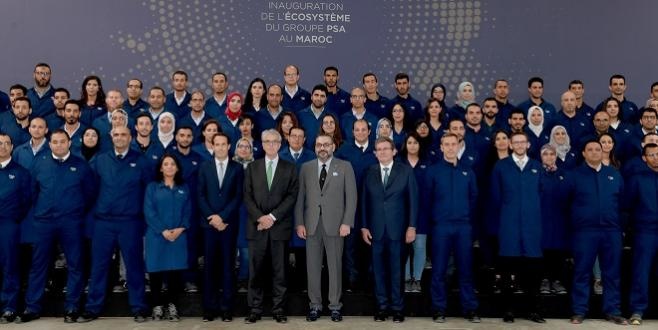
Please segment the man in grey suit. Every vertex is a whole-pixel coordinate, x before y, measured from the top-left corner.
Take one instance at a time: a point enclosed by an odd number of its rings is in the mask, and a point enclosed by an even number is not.
[[[353,227],[357,201],[357,192],[354,172],[350,163],[333,157],[333,153],[336,147],[332,138],[327,135],[321,135],[316,138],[315,149],[317,160],[308,161],[302,165],[299,176],[299,188],[295,210],[296,231],[299,237],[306,240],[308,281],[309,311],[306,321],[316,321],[319,317],[322,309],[321,280],[323,253],[326,252],[329,280],[329,307],[331,311],[331,321],[338,322],[342,320],[341,310],[343,241]]]

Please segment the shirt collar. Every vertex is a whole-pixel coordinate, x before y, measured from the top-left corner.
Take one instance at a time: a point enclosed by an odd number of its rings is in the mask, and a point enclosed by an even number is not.
[[[2,162],[0,162],[0,168],[4,169],[5,168],[6,168],[11,161],[12,159],[10,156],[8,159]]]
[[[52,154],[53,159],[57,160],[58,159],[63,159],[61,160],[65,161],[69,158],[71,154],[70,151],[66,154],[66,155],[60,158],[58,157],[53,153]]]

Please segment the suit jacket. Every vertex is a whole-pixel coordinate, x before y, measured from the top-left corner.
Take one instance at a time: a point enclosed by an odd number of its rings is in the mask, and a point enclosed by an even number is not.
[[[299,190],[295,210],[295,225],[306,225],[307,235],[314,235],[318,225],[320,216],[322,217],[323,228],[327,236],[339,236],[339,225],[346,224],[353,228],[357,202],[357,188],[353,169],[349,162],[333,158],[327,171],[327,176],[323,188],[320,190],[319,179],[318,160],[311,160],[302,165],[299,177]]]
[[[311,150],[305,147],[302,149],[302,153],[298,157],[297,161],[295,161],[293,156],[290,151],[290,149],[288,146],[282,147],[279,153],[279,157],[296,165],[298,172],[302,165],[308,161],[316,159],[315,153]]]
[[[298,191],[298,180],[295,165],[279,158],[270,189],[267,189],[267,184],[265,158],[261,158],[249,164],[245,173],[244,190],[244,202],[248,215],[246,237],[250,240],[256,240],[266,235],[265,231],[257,231],[258,217],[272,213],[276,219],[274,225],[268,230],[273,240],[289,240],[292,228],[292,214]]]
[[[221,189],[220,190],[216,164],[214,157],[206,162],[202,163],[198,171],[197,194],[198,205],[201,217],[201,226],[205,228],[210,227],[207,218],[213,214],[218,214],[223,220],[226,223],[237,230],[239,227],[239,209],[242,201],[243,191],[244,172],[241,164],[229,159],[226,167]]]
[[[387,186],[383,186],[379,162],[369,168],[364,179],[360,202],[363,222],[363,228],[369,229],[374,240],[382,240],[385,231],[391,240],[403,240],[408,227],[416,227],[418,211],[418,188],[413,169],[409,166],[399,161],[395,161],[389,175]]]

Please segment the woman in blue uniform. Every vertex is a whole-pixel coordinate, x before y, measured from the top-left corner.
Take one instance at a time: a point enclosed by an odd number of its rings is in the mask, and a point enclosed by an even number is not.
[[[171,155],[164,155],[161,159],[158,167],[157,180],[147,186],[144,203],[144,212],[147,228],[145,236],[146,264],[146,269],[149,273],[151,285],[151,292],[154,304],[153,313],[153,319],[160,320],[164,318],[163,306],[167,306],[167,316],[170,321],[178,321],[177,302],[177,297],[182,290],[183,282],[183,272],[188,266],[186,229],[190,227],[191,197],[188,187],[183,183],[181,167],[177,159]],[[162,285],[166,281],[169,288],[163,296]]]

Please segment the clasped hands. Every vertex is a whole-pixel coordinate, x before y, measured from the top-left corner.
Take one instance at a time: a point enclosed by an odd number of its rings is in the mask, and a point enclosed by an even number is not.
[[[171,242],[173,242],[181,235],[184,230],[184,228],[167,229],[162,232],[163,237],[167,240]]]

